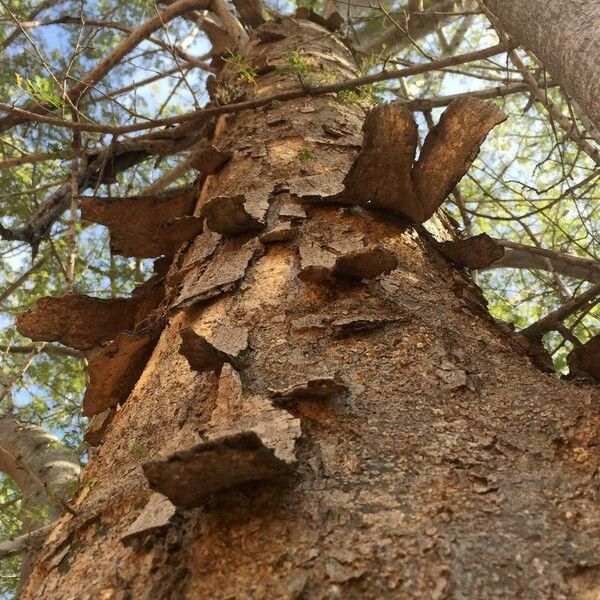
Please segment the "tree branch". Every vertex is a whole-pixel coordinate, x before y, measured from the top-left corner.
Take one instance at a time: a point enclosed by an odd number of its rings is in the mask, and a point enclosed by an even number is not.
[[[512,94],[525,92],[529,90],[529,84],[516,82],[509,84],[486,89],[458,94],[428,98],[400,101],[403,106],[410,110],[424,112],[434,108],[448,106],[453,100],[469,97],[475,97],[481,99],[488,99],[507,96]],[[551,83],[550,86],[554,87],[557,84]]]
[[[195,9],[207,9],[211,0],[178,0],[131,32],[129,36],[113,49],[106,58],[98,63],[86,76],[83,80],[72,87],[66,95],[71,102],[76,102],[93,86],[97,83],[127,55],[144,40],[167,23],[175,18]],[[28,111],[21,111],[13,109],[9,115],[0,119],[0,134],[17,125],[22,124],[28,121],[30,117],[23,113],[31,113],[36,114],[56,110],[55,106],[45,103],[35,103],[28,106]],[[1,109],[6,110],[6,104]]]
[[[45,344],[39,353],[44,353],[53,356],[69,356],[83,360],[86,356],[81,351],[56,344]],[[36,350],[36,346],[32,345],[6,345],[4,346],[0,346],[0,353],[30,354]]]
[[[505,240],[494,240],[506,249],[503,257],[482,270],[501,268],[539,269],[553,272],[577,279],[585,280],[596,283],[600,281],[600,262],[595,260],[518,243]]]
[[[46,256],[35,263],[28,269],[23,273],[13,282],[6,287],[0,294],[0,303],[4,302],[7,298],[25,282],[29,277],[33,273],[43,265],[47,259]]]
[[[0,542],[0,560],[16,555],[28,552],[40,546],[46,537],[55,526],[54,522],[29,532],[15,538],[5,540]]]
[[[597,283],[584,293],[571,300],[541,319],[521,331],[521,333],[529,337],[537,337],[556,328],[570,315],[578,311],[596,303],[600,294],[600,283]]]
[[[303,87],[281,93],[222,106],[215,106],[198,110],[182,115],[127,126],[115,127],[84,123],[78,123],[32,113],[0,103],[0,110],[12,112],[18,115],[26,113],[29,118],[34,118],[38,121],[75,130],[99,132],[120,135],[152,128],[202,121],[211,117],[264,106],[274,101],[286,101],[309,96],[319,96],[344,91],[379,82],[400,79],[424,73],[491,57],[511,50],[515,45],[511,42],[504,42],[490,47],[456,56],[410,66],[406,68],[387,71],[321,86],[311,87]],[[178,134],[178,130],[171,133]]]
[[[402,28],[394,24],[376,36],[372,36],[363,43],[358,45],[357,49],[360,53],[368,55],[379,55],[383,52],[388,56],[402,48],[406,47],[429,34],[434,32],[462,15],[459,13],[453,15],[453,11],[463,11],[477,8],[476,3],[471,0],[444,0],[428,10],[423,12],[409,13],[409,17],[406,21],[406,27]]]
[[[78,174],[77,190],[80,195],[89,187],[94,187],[112,181],[117,174],[145,160],[154,154],[159,153],[168,154],[176,150],[181,151],[194,141],[194,137],[186,137],[167,139],[158,139],[152,134],[153,139],[147,139],[144,135],[132,140],[114,144],[99,152],[95,150],[87,153],[88,166]],[[52,225],[60,216],[69,205],[71,196],[71,182],[67,181],[51,194],[38,209],[28,224],[23,226],[11,229],[4,227],[0,224],[0,238],[11,241],[17,240],[29,243],[35,256],[40,242],[50,229]]]

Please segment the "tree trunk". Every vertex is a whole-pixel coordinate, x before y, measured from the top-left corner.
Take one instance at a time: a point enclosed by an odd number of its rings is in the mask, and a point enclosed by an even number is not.
[[[69,498],[77,489],[80,470],[79,460],[75,452],[62,444],[55,435],[35,425],[22,423],[7,414],[0,418],[0,470],[12,479],[20,489],[22,495],[21,506],[22,533],[26,535],[41,529],[43,525],[57,518],[62,511],[61,502]],[[23,582],[31,572],[35,546],[39,539],[34,535],[27,545],[19,549],[24,550],[21,572]],[[9,551],[4,552],[0,549],[0,557],[12,555]],[[10,550],[10,542],[6,545]]]
[[[598,480],[600,426],[597,388],[564,382],[537,370],[488,315],[476,286],[437,252],[429,235],[388,212],[338,206],[318,199],[337,189],[359,152],[365,111],[352,95],[332,95],[278,103],[218,120],[213,144],[233,158],[204,182],[196,210],[222,237],[206,230],[173,263],[167,279],[171,317],[139,381],[113,421],[103,443],[86,468],[74,515],[65,515],[47,541],[23,598],[181,599],[220,598],[533,598],[594,597],[600,594]],[[258,97],[297,85],[298,78],[348,78],[356,71],[350,51],[327,30],[310,21],[287,19],[262,25],[244,53],[246,64],[258,66],[259,77],[245,88]],[[240,485],[210,494],[194,509],[202,490],[239,475],[219,454],[257,448],[252,436],[222,437],[249,428],[276,451],[254,454],[266,470],[286,466],[295,446],[298,462],[280,478]],[[171,491],[178,513],[144,510],[151,495],[146,474],[155,489]],[[212,477],[187,481],[186,464],[213,451]],[[218,95],[240,86],[232,61],[219,78]],[[257,230],[268,199],[267,229]],[[293,59],[297,47],[310,68]],[[292,196],[304,196],[303,208]],[[263,407],[248,416],[249,406]]]
[[[598,67],[600,63],[600,4],[594,0],[529,0],[525,3],[521,0],[484,0],[484,4],[497,16],[503,27],[517,42],[533,52],[552,76],[553,80],[559,82],[596,128],[600,128],[600,73]]]

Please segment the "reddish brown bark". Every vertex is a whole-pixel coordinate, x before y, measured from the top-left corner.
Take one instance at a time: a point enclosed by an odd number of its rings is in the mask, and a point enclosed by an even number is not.
[[[166,280],[170,320],[136,386],[113,420],[103,443],[85,470],[83,487],[75,501],[78,515],[65,515],[46,543],[23,598],[105,598],[110,599],[221,598],[586,598],[600,592],[598,481],[600,426],[597,387],[560,381],[539,371],[489,316],[472,281],[448,262],[426,237],[392,214],[364,207],[341,207],[317,200],[329,190],[338,190],[359,152],[364,108],[333,95],[290,101],[222,119],[217,124],[214,144],[233,155],[230,162],[204,182],[196,210],[198,216],[214,197],[245,197],[248,215],[256,198],[270,204],[261,226],[240,231],[237,216],[235,232],[205,232],[175,259]],[[280,35],[250,42],[246,59],[264,72],[247,90],[258,96],[296,85],[296,75],[277,70],[285,53],[301,47],[318,75],[348,77],[355,72],[351,53],[325,29],[307,20],[267,24]],[[270,451],[288,466],[283,477],[241,485],[206,496],[182,490],[179,466],[187,460],[200,472],[233,476],[218,448],[243,461],[246,451],[267,460]],[[374,245],[393,255],[397,268],[374,271],[360,250]],[[175,513],[150,491],[143,464],[153,486],[183,505]],[[230,65],[219,80],[223,90],[240,88]],[[289,192],[294,183],[306,191],[303,211]],[[291,459],[289,442],[298,419],[302,430]],[[234,344],[228,332],[242,329],[248,344]],[[366,264],[373,279],[347,277]],[[309,265],[319,277],[299,277]]]

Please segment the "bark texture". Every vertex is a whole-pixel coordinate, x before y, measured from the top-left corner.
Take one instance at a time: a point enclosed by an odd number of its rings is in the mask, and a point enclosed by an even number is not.
[[[600,4],[595,0],[501,0],[484,0],[484,4],[497,16],[505,30],[520,44],[534,53],[552,76],[567,92],[597,129],[600,125],[600,72],[598,68],[600,61]]]
[[[76,453],[62,444],[56,436],[36,425],[20,422],[8,414],[0,418],[0,470],[13,480],[22,492],[21,517],[23,534],[27,534],[35,531],[49,521],[53,521],[62,511],[61,501],[67,500],[77,489],[80,467]],[[24,553],[21,573],[22,577],[27,577],[32,567],[32,549],[39,544],[39,536],[30,538],[22,537]],[[3,548],[5,556],[11,554],[10,542]]]
[[[215,197],[230,198],[214,220],[223,234],[207,229],[174,258],[166,280],[168,322],[139,381],[110,424],[104,440],[86,468],[74,515],[65,515],[47,541],[23,598],[67,599],[478,598],[591,598],[600,593],[598,478],[600,429],[597,387],[564,382],[539,371],[487,314],[479,290],[436,249],[429,236],[390,213],[365,207],[343,207],[326,201],[342,184],[360,150],[365,110],[360,104],[332,95],[291,101],[219,119],[213,144],[233,157],[205,181],[194,213],[199,216]],[[298,77],[285,68],[285,55],[300,47],[317,74],[342,78],[355,74],[352,54],[334,35],[311,21],[288,19],[261,25],[244,53],[262,75],[246,91],[261,96],[295,86]],[[266,471],[285,463],[275,479],[257,483],[247,477],[252,459]],[[221,95],[239,88],[238,74],[229,64],[218,80]],[[230,483],[236,475],[231,466],[239,463],[245,483],[214,493],[215,481]],[[151,487],[168,494],[177,509],[151,491]],[[207,475],[197,483],[188,477],[193,472]]]

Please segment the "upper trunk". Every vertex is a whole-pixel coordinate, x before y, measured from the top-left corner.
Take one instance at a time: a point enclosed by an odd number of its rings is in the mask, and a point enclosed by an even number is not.
[[[219,119],[213,144],[233,159],[205,181],[196,210],[220,236],[207,230],[173,261],[167,280],[171,317],[143,373],[87,467],[74,514],[65,515],[46,544],[23,598],[366,598],[561,598],[569,592],[600,593],[596,541],[600,524],[597,496],[599,421],[596,388],[561,382],[537,370],[487,314],[478,289],[438,253],[428,235],[385,211],[308,202],[337,192],[359,151],[364,110],[351,94],[301,99]],[[259,76],[247,89],[263,96],[313,78],[347,78],[356,70],[350,53],[331,33],[310,21],[286,20],[261,26],[247,50],[245,64],[259,68]],[[202,493],[234,480],[282,471],[287,474],[269,482],[249,483],[202,497]],[[144,470],[153,485],[183,507],[203,503],[202,508],[180,509],[176,514],[151,494],[141,465],[150,459]],[[221,77],[217,94],[229,95],[235,69],[231,62]],[[186,450],[164,462],[158,458]]]
[[[595,0],[484,0],[484,4],[498,17],[503,27],[517,42],[533,52],[552,76],[553,80],[560,83],[596,128],[600,128],[600,31],[600,4]]]

